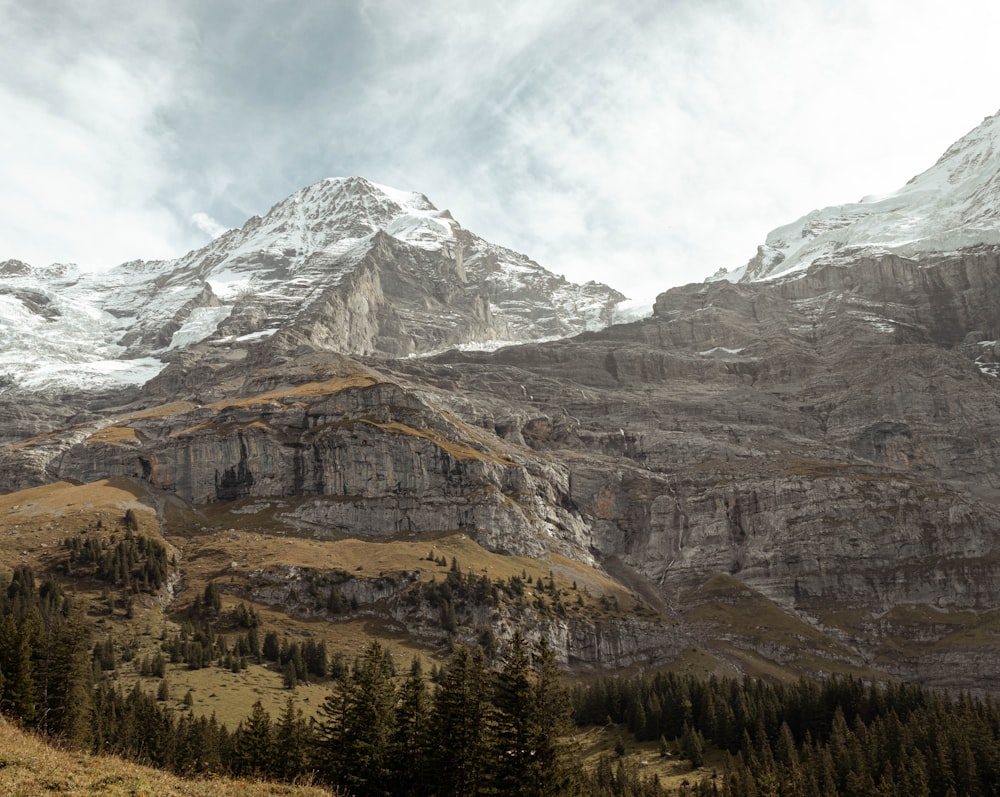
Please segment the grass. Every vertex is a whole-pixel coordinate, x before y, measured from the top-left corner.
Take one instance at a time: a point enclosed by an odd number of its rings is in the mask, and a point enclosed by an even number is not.
[[[396,421],[381,423],[364,419],[359,419],[363,422],[386,431],[394,433],[415,436],[429,441],[459,460],[467,460],[471,459],[494,462],[506,466],[513,466],[515,463],[497,456],[482,452],[468,446],[462,445],[450,440],[438,432],[428,429],[419,430]]]
[[[680,757],[674,744],[668,743],[668,755],[662,756],[659,741],[636,741],[625,725],[612,725],[585,728],[573,735],[572,741],[577,747],[583,760],[583,766],[588,771],[594,771],[601,757],[610,756],[616,761],[615,747],[620,741],[626,750],[622,757],[626,765],[636,765],[644,779],[658,777],[662,786],[669,790],[679,789],[687,781],[690,785],[711,777],[714,771],[720,771],[725,767],[726,753],[712,749],[706,750],[704,766],[692,768],[690,761]]]
[[[61,481],[0,496],[0,571],[23,563],[39,569],[53,562],[66,536],[83,532],[108,533],[124,529],[123,520],[126,509],[133,509],[139,523],[138,532],[159,539],[159,525],[154,511],[140,501],[144,494],[127,479],[111,479],[80,485]]]
[[[24,797],[58,794],[74,797],[171,797],[182,795],[194,797],[264,797],[268,795],[286,795],[290,797],[318,797],[331,794],[329,790],[272,783],[220,778],[188,780],[155,769],[134,764],[112,756],[95,756],[71,750],[60,750],[0,719],[0,794]]]
[[[85,444],[102,444],[122,446],[138,445],[140,441],[135,430],[130,427],[118,426],[109,426],[102,429],[89,437],[85,440]]]
[[[197,408],[198,405],[187,401],[179,401],[157,406],[146,410],[134,413],[128,416],[127,421],[161,418],[170,417],[188,412]]]
[[[298,397],[316,397],[334,394],[348,388],[359,387],[370,387],[378,383],[370,376],[360,374],[334,378],[317,382],[310,382],[286,389],[274,390],[236,400],[227,399],[211,403],[206,406],[212,409],[245,408],[262,404],[275,403]]]
[[[281,715],[289,696],[308,716],[312,716],[329,694],[329,685],[321,683],[300,684],[292,690],[284,688],[282,676],[276,671],[260,665],[252,665],[237,674],[216,665],[195,670],[188,669],[186,665],[168,665],[165,678],[170,694],[167,704],[179,713],[187,710],[183,702],[186,693],[190,690],[193,701],[190,711],[197,716],[214,716],[231,731],[247,716],[252,705],[259,700],[274,720]],[[142,689],[152,695],[156,695],[161,681],[157,678],[140,678]],[[127,691],[136,680],[136,675],[120,678],[123,690]]]

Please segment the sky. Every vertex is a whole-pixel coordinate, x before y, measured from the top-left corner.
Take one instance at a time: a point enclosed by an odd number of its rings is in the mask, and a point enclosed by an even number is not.
[[[0,259],[106,267],[130,260],[176,257],[265,211],[290,193],[326,177],[357,175],[401,189],[419,191],[481,237],[519,251],[574,281],[600,280],[637,299],[744,264],[771,230],[818,208],[893,190],[933,164],[949,145],[1000,108],[1000,60],[995,56],[1000,4],[990,0],[544,0],[142,0],[0,0]]]

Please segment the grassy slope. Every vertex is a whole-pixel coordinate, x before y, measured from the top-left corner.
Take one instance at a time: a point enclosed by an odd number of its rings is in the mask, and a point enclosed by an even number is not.
[[[263,797],[267,795],[281,795],[311,797],[331,794],[329,790],[306,787],[296,787],[272,783],[225,779],[186,780],[152,768],[136,765],[111,756],[94,756],[80,752],[60,750],[0,719],[0,794],[14,794],[24,797],[51,794],[106,797],[119,796],[138,797],[142,795],[162,797],[177,795],[212,797]]]

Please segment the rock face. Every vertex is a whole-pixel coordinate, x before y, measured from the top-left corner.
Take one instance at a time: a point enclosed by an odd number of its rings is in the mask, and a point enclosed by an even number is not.
[[[526,457],[503,441],[468,428],[401,385],[355,374],[232,401],[219,401],[207,406],[177,405],[170,412],[138,413],[86,435],[68,436],[49,449],[57,456],[44,464],[49,478],[88,482],[109,476],[133,478],[197,504],[252,498],[297,496],[306,498],[285,520],[308,531],[378,538],[404,532],[465,531],[491,549],[528,556],[556,549],[588,561],[584,523],[566,508],[567,471],[557,464]]]
[[[563,556],[653,611],[625,622],[497,612],[475,618],[501,636],[520,622],[549,637],[565,659],[589,667],[663,663],[696,646],[736,671],[887,674],[953,686],[995,688],[1000,672],[1000,543],[1000,241],[995,236],[995,154],[1000,125],[995,116],[952,148],[938,165],[889,198],[818,212],[773,234],[757,259],[730,279],[674,288],[659,296],[651,319],[583,332],[618,296],[602,286],[571,286],[521,257],[484,243],[425,200],[355,180],[325,182],[299,193],[162,274],[156,264],[131,264],[118,273],[143,274],[181,307],[158,327],[152,310],[129,306],[104,321],[133,356],[159,352],[171,364],[145,385],[134,403],[113,412],[94,403],[50,433],[0,449],[0,484],[9,489],[52,481],[124,477],[200,508],[221,507],[235,524],[247,501],[282,500],[281,528],[324,540],[346,536],[372,540],[467,535],[491,551],[526,556]],[[420,634],[426,619],[392,602],[408,579],[384,573],[346,598],[386,602],[390,618]],[[12,281],[0,301],[49,321],[72,314],[48,294]],[[462,350],[462,342],[504,337],[536,341],[489,352]],[[281,602],[287,584],[268,576],[254,599]],[[0,268],[13,281],[26,278],[23,263]]]
[[[1000,448],[1000,388],[994,366],[1000,249],[980,247],[921,260],[886,254],[861,260],[850,270],[822,263],[798,280],[742,284],[715,282],[674,289],[658,297],[654,318],[558,341],[506,348],[493,353],[452,351],[432,358],[362,361],[313,353],[248,373],[245,361],[218,368],[195,384],[175,384],[175,396],[189,400],[80,426],[31,445],[36,480],[130,477],[199,505],[296,496],[283,522],[306,533],[374,539],[461,530],[491,550],[534,557],[551,550],[605,571],[637,596],[661,603],[685,623],[681,630],[645,621],[619,634],[603,664],[660,660],[696,643],[741,669],[751,652],[796,671],[870,669],[938,683],[984,687],[1000,675],[982,645],[959,639],[961,630],[991,628],[1000,593],[998,452]],[[565,656],[587,667],[600,663],[581,640],[611,632],[556,623],[549,631]],[[1,473],[9,480],[27,475],[25,448],[7,451]],[[912,622],[916,610],[932,612],[936,622]],[[917,655],[931,640],[934,654]]]
[[[983,686],[997,676],[995,664],[984,668],[982,648],[967,649],[957,638],[956,628],[991,622],[999,596],[997,459],[1000,403],[995,360],[998,249],[979,247],[922,261],[884,253],[840,274],[835,266],[817,267],[796,281],[735,285],[724,282],[674,289],[659,297],[654,319],[557,343],[509,349],[488,357],[457,353],[405,368],[468,397],[454,406],[499,435],[567,463],[570,501],[589,527],[591,548],[602,561],[618,556],[682,611],[696,611],[696,589],[719,573],[727,574],[833,639],[852,641],[861,659],[907,677]],[[920,605],[947,616],[930,635],[938,649],[933,660],[884,653],[911,645],[913,628],[878,622],[879,616]]]
[[[257,363],[317,350],[355,355],[408,356],[458,346],[482,346],[563,336],[607,325],[623,296],[605,285],[569,283],[522,255],[487,242],[460,226],[447,211],[439,211],[421,194],[402,192],[358,178],[335,178],[307,187],[202,248],[173,261],[133,261],[102,272],[88,272],[62,264],[38,268],[16,261],[0,262],[0,403],[46,402],[62,392],[79,396],[139,388],[172,362],[188,373],[197,367],[213,368],[245,358]],[[6,439],[39,430],[24,424]]]

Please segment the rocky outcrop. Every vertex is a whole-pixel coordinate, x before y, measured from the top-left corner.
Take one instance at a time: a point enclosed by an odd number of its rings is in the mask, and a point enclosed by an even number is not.
[[[567,471],[557,464],[524,458],[503,441],[450,419],[400,385],[360,376],[306,385],[232,403],[180,408],[175,414],[140,414],[82,438],[67,439],[58,459],[49,466],[56,478],[88,482],[111,475],[140,480],[196,504],[252,497],[309,496],[285,521],[321,533],[345,533],[368,537],[462,529],[493,550],[529,555],[555,549],[586,560],[586,531],[581,519],[566,507]]]
[[[666,598],[681,606],[693,587],[716,573],[729,574],[811,626],[858,646],[857,656],[909,677],[921,677],[919,666],[879,654],[888,638],[868,621],[901,605],[934,606],[937,611],[981,613],[997,607],[997,452],[1000,448],[1000,386],[988,368],[996,345],[997,251],[977,249],[917,262],[889,254],[861,262],[847,275],[835,276],[840,266],[819,264],[804,278],[760,284],[711,283],[674,289],[658,297],[654,319],[554,343],[507,349],[489,357],[454,353],[430,363],[399,364],[395,367],[464,396],[450,406],[511,442],[565,462],[569,472],[568,501],[585,521],[597,558],[620,557]],[[954,681],[981,683],[999,674],[994,666],[980,671],[981,656],[947,651]]]

